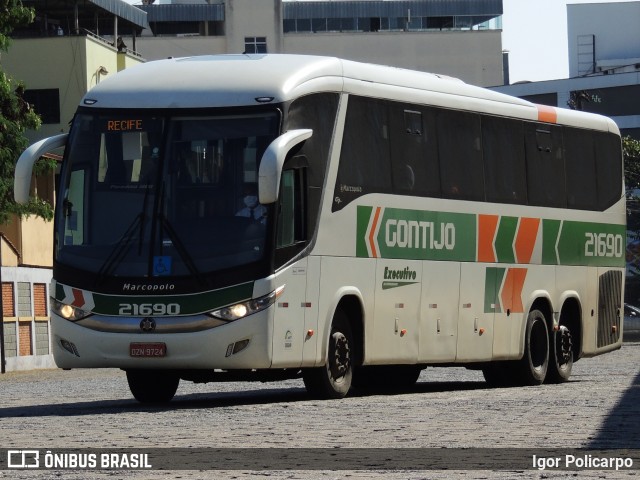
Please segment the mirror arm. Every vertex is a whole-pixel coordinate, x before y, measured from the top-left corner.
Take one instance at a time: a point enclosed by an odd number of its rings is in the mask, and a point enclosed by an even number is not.
[[[32,172],[34,164],[43,154],[65,145],[67,140],[68,134],[64,133],[38,141],[27,148],[20,156],[16,164],[14,182],[14,198],[17,203],[24,204],[28,203],[30,190]]]
[[[277,138],[268,146],[263,155],[260,163],[258,180],[259,200],[260,204],[267,204],[274,203],[278,198],[280,183],[280,179],[285,159],[290,150],[294,147],[312,136],[314,130],[308,129],[299,129],[288,131]]]

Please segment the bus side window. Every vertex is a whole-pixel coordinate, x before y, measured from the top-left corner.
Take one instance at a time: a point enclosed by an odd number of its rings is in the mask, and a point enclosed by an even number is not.
[[[527,185],[529,204],[534,205],[561,208],[566,208],[566,197],[565,170],[561,127],[530,122],[525,122],[525,140],[527,175]]]
[[[484,177],[481,144],[481,133],[480,116],[473,113],[443,110],[437,112],[437,126],[442,196],[446,198],[484,201]]]
[[[276,236],[276,266],[281,266],[303,249],[307,240],[305,216],[306,186],[306,168],[292,168],[283,171],[281,181],[281,189],[278,202],[278,214]]]
[[[486,197],[488,202],[519,204],[527,204],[526,164],[525,160],[524,129],[523,122],[517,120],[485,115],[482,119],[482,140],[484,164],[484,178]]]
[[[435,124],[435,116],[433,110],[425,108],[416,111],[413,106],[391,103],[390,108],[390,126],[391,158],[393,193],[404,195],[429,196],[440,196],[440,181]]]
[[[567,205],[570,208],[592,210],[598,209],[598,185],[594,139],[592,132],[570,127],[563,127],[563,143],[565,151],[565,163],[567,198]]]

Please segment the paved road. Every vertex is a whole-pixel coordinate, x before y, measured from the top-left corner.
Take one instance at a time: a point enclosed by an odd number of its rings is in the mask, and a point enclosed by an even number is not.
[[[640,449],[640,343],[625,343],[621,350],[602,356],[577,362],[570,383],[537,387],[488,389],[479,372],[458,368],[427,368],[412,391],[395,395],[357,395],[334,401],[309,400],[300,381],[265,384],[240,383],[199,385],[183,382],[172,404],[162,407],[141,406],[131,398],[124,374],[117,370],[47,370],[0,374],[0,448],[49,449],[185,447],[191,449],[215,447],[250,448],[457,448],[525,448],[533,454],[547,450],[573,448]],[[64,472],[63,477],[72,479],[139,478],[165,479],[234,478],[304,479],[365,478],[420,479],[429,478],[632,478],[638,471],[581,471],[578,476],[571,472],[518,469],[509,471],[333,471],[230,471],[192,470],[176,472],[151,471],[141,472],[119,471]],[[0,478],[60,479],[61,474],[51,471],[0,471]],[[453,459],[450,469],[461,468]]]

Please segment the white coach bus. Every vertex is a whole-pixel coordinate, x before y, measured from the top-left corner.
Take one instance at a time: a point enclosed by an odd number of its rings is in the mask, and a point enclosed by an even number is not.
[[[535,384],[568,381],[574,361],[620,348],[622,339],[621,322],[625,257],[625,206],[620,133],[610,118],[538,105],[436,75],[321,57],[282,55],[238,55],[168,59],[131,68],[101,82],[83,97],[68,133],[37,142],[24,152],[16,167],[15,199],[28,201],[32,165],[43,153],[65,145],[56,206],[53,279],[50,290],[54,359],[61,369],[115,367],[125,370],[133,396],[141,402],[170,401],[181,379],[198,382],[302,377],[309,392],[316,397],[340,398],[352,388],[400,388],[413,384],[428,365],[454,365],[480,369],[490,384]]]

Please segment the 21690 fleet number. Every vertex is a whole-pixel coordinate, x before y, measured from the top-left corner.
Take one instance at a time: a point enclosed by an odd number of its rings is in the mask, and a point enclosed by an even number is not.
[[[119,314],[122,315],[143,316],[160,315],[176,315],[180,314],[180,305],[176,303],[165,304],[161,303],[154,304],[148,303],[141,304],[119,304]]]
[[[622,257],[625,251],[624,238],[619,234],[594,233],[588,232],[585,234],[586,240],[584,253],[586,257]]]

